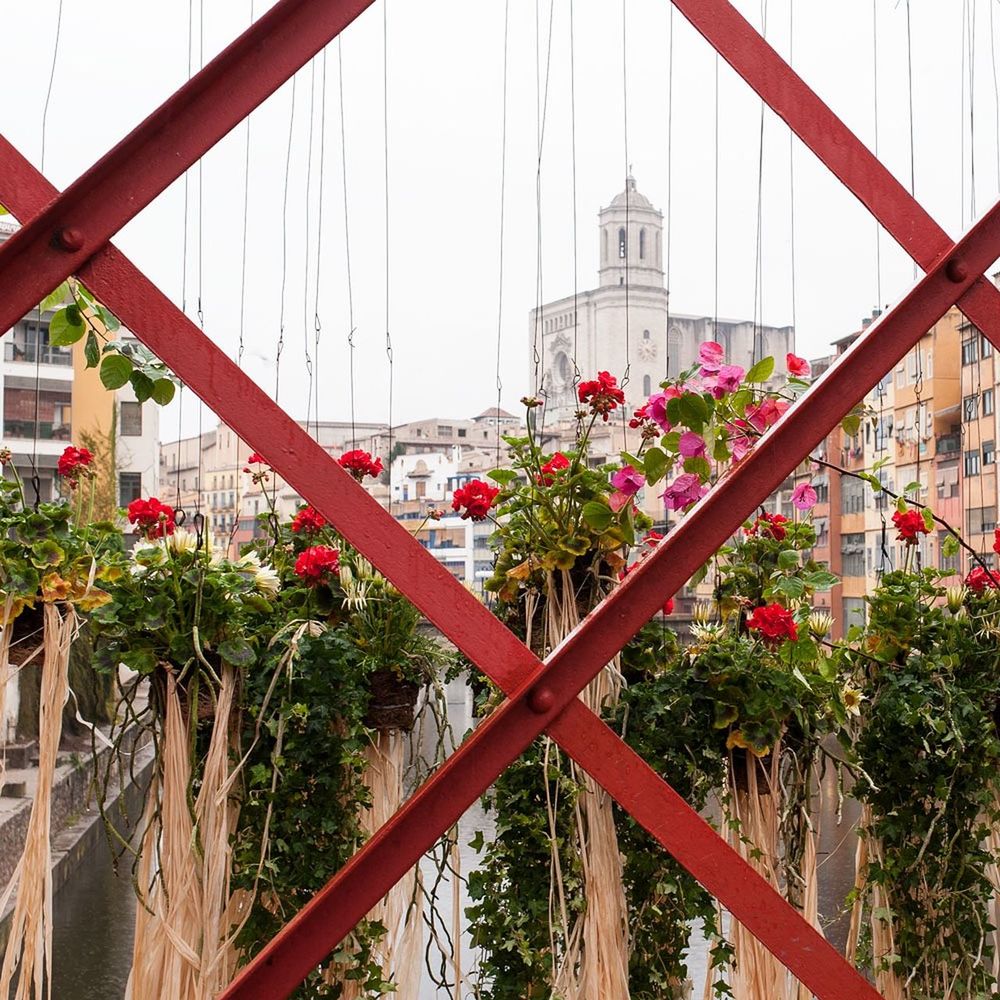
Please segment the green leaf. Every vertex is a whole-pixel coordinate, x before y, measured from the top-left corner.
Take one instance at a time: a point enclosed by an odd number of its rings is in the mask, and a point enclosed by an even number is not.
[[[152,651],[147,649],[140,649],[127,652],[121,655],[121,659],[128,667],[142,674],[148,674],[154,670],[157,662],[156,657]]]
[[[933,532],[935,523],[933,513],[931,509],[925,506],[922,511],[923,520],[928,533]]]
[[[905,513],[908,511],[909,507],[904,497],[900,496],[896,502],[896,508],[899,513]]]
[[[219,643],[218,651],[223,660],[237,667],[245,667],[250,665],[256,660],[256,654],[248,642],[243,637],[236,637]]]
[[[153,389],[153,382],[149,377],[139,370],[133,370],[129,378],[138,403],[144,402],[151,398]]]
[[[504,486],[518,478],[516,471],[509,469],[494,469],[487,473],[488,478]]]
[[[661,444],[663,448],[669,452],[676,453],[679,451],[680,432],[676,431],[672,431],[665,434],[661,437]]]
[[[793,549],[785,549],[779,552],[778,559],[778,565],[780,569],[789,569],[797,567],[799,563],[799,555],[797,551]]]
[[[605,503],[597,501],[590,501],[582,508],[582,515],[587,524],[595,531],[599,533],[603,532],[611,525],[614,516],[609,506]]]
[[[741,416],[745,416],[746,409],[753,400],[753,395],[750,390],[743,388],[734,393],[731,399],[731,403],[735,411]]]
[[[844,433],[850,437],[854,437],[859,431],[861,423],[861,417],[860,413],[852,412],[845,417],[841,422],[841,426]]]
[[[703,482],[707,482],[711,476],[711,466],[706,458],[699,456],[686,459],[683,464],[684,472],[697,474]]]
[[[40,302],[39,308],[43,313],[55,309],[63,304],[69,294],[69,287],[67,283],[63,282]]]
[[[62,347],[69,346],[75,343],[83,337],[86,330],[78,309],[70,306],[55,313],[50,321],[49,330],[49,337],[51,345]],[[76,319],[75,324],[72,319]]]
[[[105,388],[112,390],[120,388],[128,382],[133,371],[133,364],[131,360],[117,353],[110,353],[105,356],[100,367],[100,378]]]
[[[783,577],[775,582],[775,589],[790,598],[796,599],[802,596],[805,590],[805,585],[802,579],[795,577]]]
[[[166,405],[170,403],[175,395],[176,387],[172,379],[168,378],[159,378],[154,381],[151,395],[153,400],[160,405]]]
[[[673,425],[680,423],[682,419],[681,401],[679,397],[673,397],[667,401],[666,411],[667,419]]]
[[[652,448],[645,454],[643,466],[648,485],[653,485],[664,477],[669,466],[669,460],[667,454],[659,448]]]
[[[96,303],[95,310],[102,323],[108,332],[116,332],[120,329],[121,325],[117,317],[102,305]]]
[[[959,542],[953,535],[949,534],[944,539],[942,543],[942,554],[946,557],[950,558],[958,553],[960,547]]]
[[[836,585],[840,581],[836,575],[824,570],[807,573],[803,578],[805,584],[813,590],[820,591],[825,591]]]
[[[902,493],[907,493],[916,492],[921,489],[921,483],[918,481],[914,481],[908,484],[907,484]]]
[[[484,844],[484,833],[480,830],[469,840],[468,845],[470,848],[478,853],[482,851]],[[268,777],[270,780],[270,773],[268,773]]]
[[[32,554],[31,561],[37,568],[42,569],[59,565],[65,558],[65,552],[54,540],[48,539],[35,543],[32,547]]]
[[[87,369],[96,368],[100,362],[100,349],[96,335],[93,331],[89,331],[84,348],[84,353]]]
[[[775,359],[772,357],[765,357],[752,366],[745,378],[746,383],[762,383],[767,381],[773,373],[775,366]]]
[[[794,666],[793,669],[793,675],[805,688],[811,692],[813,689],[804,675],[798,666]]]

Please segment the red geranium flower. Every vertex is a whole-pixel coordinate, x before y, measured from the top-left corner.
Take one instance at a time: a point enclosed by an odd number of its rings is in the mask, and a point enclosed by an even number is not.
[[[904,512],[896,511],[892,517],[892,521],[898,532],[897,539],[910,544],[916,544],[919,533],[929,534],[929,530],[925,522],[923,514],[919,509],[911,508]]]
[[[766,642],[775,644],[785,639],[797,640],[797,626],[792,613],[779,604],[773,603],[766,606],[755,608],[747,620],[747,628],[759,632]]]
[[[787,518],[780,514],[772,514],[765,512],[758,517],[749,528],[744,529],[747,536],[754,536],[769,537],[779,542],[784,540],[787,534],[785,526],[788,522]]]
[[[383,464],[380,458],[373,459],[370,453],[359,449],[354,449],[343,454],[338,461],[341,466],[347,471],[360,483],[366,475],[376,478],[383,472]]]
[[[152,497],[147,500],[138,499],[129,504],[127,508],[127,516],[130,523],[136,526],[143,535],[148,538],[159,538],[169,534],[173,534],[175,527],[175,515],[174,510],[171,506],[161,503],[156,497]]]
[[[662,610],[664,615],[671,615],[674,610],[674,599],[669,597],[664,604]]]
[[[994,541],[993,548],[994,552],[1000,554],[1000,528],[996,528],[994,535]]]
[[[464,510],[461,514],[462,519],[470,518],[474,521],[481,521],[485,519],[499,490],[480,480],[473,480],[454,491],[452,509],[456,511]]]
[[[581,382],[578,388],[578,395],[580,403],[589,403],[592,413],[601,415],[606,423],[612,411],[625,402],[625,397],[623,391],[617,387],[617,379],[605,371],[598,373],[598,379]]]
[[[550,460],[541,466],[541,475],[538,476],[538,481],[540,485],[551,486],[555,480],[555,474],[562,470],[569,468],[571,463],[567,457],[561,452],[557,452]]]
[[[317,511],[311,506],[304,506],[296,515],[291,524],[291,530],[296,533],[303,532],[309,534],[317,532],[327,524],[326,519]]]
[[[339,568],[339,550],[326,546],[312,546],[305,550],[298,556],[295,566],[295,572],[308,586],[315,586],[326,581],[330,575],[335,575]]]
[[[1000,589],[1000,576],[979,566],[975,566],[969,573],[965,582],[967,587],[976,594],[981,595],[987,588],[994,589]]]
[[[57,464],[57,471],[59,475],[71,480],[71,486],[75,487],[77,479],[82,471],[86,470],[91,465],[94,455],[86,448],[78,448],[69,445],[64,451]]]

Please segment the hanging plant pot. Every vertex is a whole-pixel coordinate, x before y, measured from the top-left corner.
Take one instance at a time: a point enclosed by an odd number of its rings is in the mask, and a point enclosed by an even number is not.
[[[758,796],[764,796],[772,791],[770,778],[771,766],[771,753],[758,757],[747,750],[740,748],[733,748],[730,752],[729,768],[731,788],[748,795],[752,786]]]
[[[420,688],[418,684],[401,678],[392,668],[376,670],[370,677],[370,699],[365,719],[365,724],[374,729],[383,730],[396,729],[409,730],[413,724],[416,703]]]
[[[34,656],[42,646],[44,641],[44,605],[40,604],[34,608],[26,608],[8,626],[11,630],[11,638],[8,654],[8,660],[12,665],[21,666],[33,658],[40,663],[40,657]]]

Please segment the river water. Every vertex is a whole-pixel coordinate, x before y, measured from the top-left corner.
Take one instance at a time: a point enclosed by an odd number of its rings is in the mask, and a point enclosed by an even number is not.
[[[54,937],[53,1000],[120,1000],[123,996],[131,959],[131,943],[135,903],[127,861],[118,875],[113,870],[109,847],[102,837],[100,845],[54,899]],[[851,832],[855,815],[850,812],[852,800],[846,800],[844,822],[838,823],[832,809],[822,809],[820,847],[820,909],[827,923],[827,934],[836,945],[842,946],[846,928],[845,918],[836,919],[853,878],[855,838]],[[478,855],[467,845],[479,830],[489,839],[493,822],[476,803],[460,821],[461,869],[464,876],[476,866]],[[458,680],[448,690],[449,721],[458,737],[467,730],[471,719],[471,704],[465,686]],[[694,997],[700,997],[707,961],[705,942],[695,930],[691,941],[690,974],[695,984]],[[454,997],[453,991],[439,989],[426,971],[418,1000],[441,1000]],[[463,947],[463,997],[468,997],[474,958],[466,940]],[[832,774],[825,779],[823,803],[836,802],[836,788]],[[439,897],[447,901],[453,897],[446,879]],[[459,906],[468,904],[463,887]],[[424,865],[425,876],[431,876],[431,866]],[[450,922],[446,904],[444,918]]]

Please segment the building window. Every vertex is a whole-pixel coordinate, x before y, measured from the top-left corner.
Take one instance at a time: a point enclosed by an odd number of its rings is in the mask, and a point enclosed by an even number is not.
[[[983,391],[982,396],[982,416],[988,416],[994,414],[994,389],[990,388]]]
[[[984,359],[992,355],[993,351],[993,346],[990,340],[986,336],[981,336],[981,345],[980,349],[982,358]]]
[[[841,514],[862,513],[865,509],[865,503],[866,491],[870,488],[866,482],[852,477],[844,476],[841,482]]]
[[[465,428],[459,428],[456,435],[460,438],[466,437],[467,432]]]
[[[640,260],[644,260],[646,255],[646,232],[644,228],[641,228],[639,235],[639,256]]]
[[[624,227],[619,229],[618,236],[618,255],[619,259],[625,259],[627,255],[627,250],[626,231]]]
[[[649,341],[651,337],[650,331],[646,328],[643,332],[643,341]]]
[[[980,474],[980,454],[978,450],[965,451],[964,460],[964,474],[968,477]]]
[[[648,374],[643,377],[643,393],[647,398],[651,393],[651,378]]]
[[[864,577],[866,572],[865,551],[865,533],[849,533],[843,535],[841,544],[842,566],[842,574],[846,577]]]
[[[452,437],[454,432],[452,425],[438,425],[437,430],[437,437]]]
[[[978,395],[974,394],[963,397],[963,416],[966,421],[974,420],[978,418],[979,410],[979,399]]]
[[[845,597],[843,600],[843,611],[844,625],[848,628],[855,625],[864,625],[865,621],[866,606],[863,598],[857,598]]]
[[[996,527],[996,509],[992,507],[983,507],[979,508],[970,508],[967,514],[967,524],[968,534],[984,534],[992,533]]]
[[[978,335],[974,335],[963,340],[961,348],[961,362],[963,366],[974,363],[978,360],[979,356],[978,348],[980,339]]]
[[[991,440],[984,443],[982,447],[982,462],[983,466],[986,466],[995,464],[995,442]]]
[[[119,506],[126,507],[131,503],[141,497],[142,490],[141,473],[133,472],[123,472],[119,474]]]
[[[122,436],[142,436],[142,404],[137,402],[123,401],[120,405],[120,431]]]

